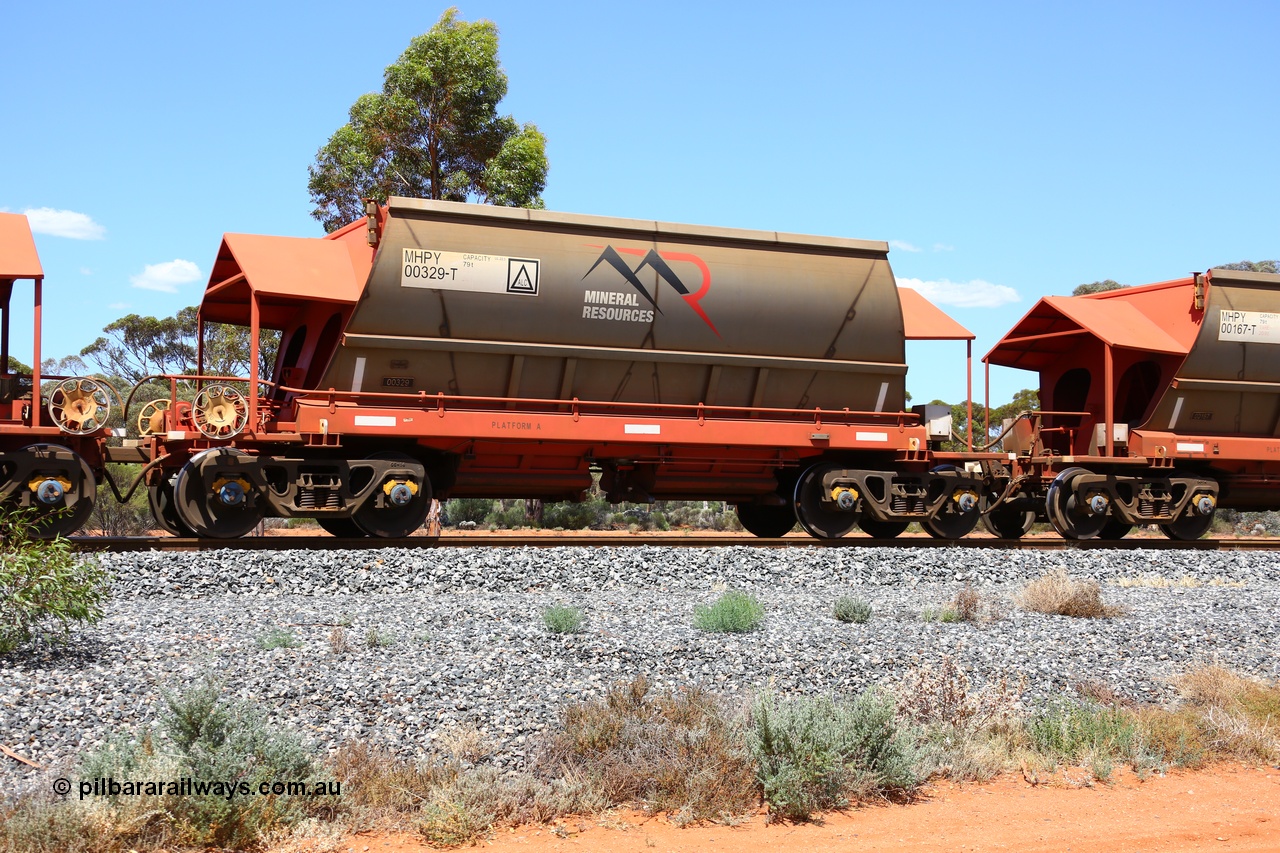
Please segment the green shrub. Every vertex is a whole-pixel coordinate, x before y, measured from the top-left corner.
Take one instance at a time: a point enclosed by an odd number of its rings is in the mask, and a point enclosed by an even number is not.
[[[334,810],[338,792],[328,776],[318,770],[297,737],[267,730],[260,716],[245,705],[223,701],[216,685],[206,684],[181,695],[166,695],[158,732],[135,739],[116,738],[83,759],[76,775],[83,781],[105,779],[151,783],[154,790],[109,792],[83,800],[70,797],[52,804],[33,798],[18,804],[0,823],[0,849],[19,851],[113,851],[179,847],[259,849],[273,832],[287,828],[308,815]],[[259,794],[260,783],[303,781],[314,787],[305,795]],[[202,794],[194,789],[196,781],[224,786]],[[192,778],[192,790],[178,789],[178,780]],[[313,796],[317,784],[324,784],[324,793]]]
[[[543,610],[542,619],[545,626],[551,633],[564,634],[577,633],[582,627],[585,621],[585,615],[581,609],[575,607],[556,605]]]
[[[491,499],[477,498],[460,498],[446,501],[443,507],[443,516],[447,524],[456,526],[459,522],[473,522],[477,524],[483,523],[493,508],[495,502]]]
[[[371,627],[366,633],[365,638],[365,646],[371,649],[389,647],[395,643],[395,635],[389,632],[385,632],[375,627]]]
[[[257,638],[257,644],[264,650],[270,650],[280,648],[296,648],[299,644],[292,633],[283,629],[275,628]]]
[[[1103,707],[1091,703],[1081,704],[1058,702],[1043,709],[1027,721],[1027,732],[1032,745],[1039,753],[1063,762],[1077,762],[1102,756],[1130,760],[1141,745],[1135,716],[1120,707]]]
[[[36,513],[31,509],[0,507],[0,654],[6,654],[37,638],[60,644],[69,638],[73,622],[97,623],[102,617],[104,604],[109,595],[108,575],[93,559],[73,554],[69,541],[60,537],[48,541],[35,538],[31,529]]]
[[[726,592],[710,606],[699,605],[694,611],[694,625],[700,630],[717,633],[740,633],[752,631],[758,627],[764,618],[764,608],[755,597],[742,591],[732,590]]]
[[[503,502],[492,503],[493,509],[484,517],[484,523],[492,529],[518,529],[532,526],[533,522],[528,515],[527,506],[525,500],[516,500],[511,502],[511,506],[505,506]]]
[[[542,527],[547,528],[561,528],[567,530],[581,530],[601,526],[609,514],[610,506],[603,498],[596,497],[580,503],[562,502],[545,504],[543,510]]]
[[[909,737],[899,729],[893,701],[882,693],[864,692],[851,701],[837,702],[822,697],[781,700],[769,693],[758,696],[753,705],[748,741],[766,801],[774,814],[793,820],[808,819],[815,811],[846,806],[851,799],[913,788],[919,783],[913,768],[914,753]]]
[[[960,621],[960,615],[955,609],[949,606],[945,606],[940,608],[926,608],[921,614],[922,621],[931,622],[954,623]]]
[[[848,623],[867,623],[872,616],[872,606],[865,600],[845,596],[838,599],[834,605],[834,615],[837,620]]]

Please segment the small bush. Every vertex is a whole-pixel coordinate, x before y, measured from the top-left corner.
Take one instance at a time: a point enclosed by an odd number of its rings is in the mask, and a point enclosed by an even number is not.
[[[534,521],[530,516],[527,502],[521,499],[508,502],[502,501],[493,502],[491,511],[485,516],[484,521],[492,529],[508,529],[515,530],[535,526]]]
[[[446,501],[442,510],[445,523],[455,526],[463,522],[470,522],[476,524],[483,523],[494,507],[494,501],[490,499],[476,498],[459,498]]]
[[[365,643],[366,647],[372,649],[388,647],[395,643],[395,636],[389,632],[385,632],[375,627],[370,627],[366,633],[365,638]]]
[[[1162,763],[1183,768],[1198,768],[1204,765],[1208,757],[1209,751],[1200,716],[1193,709],[1185,708],[1171,711],[1159,708],[1144,708],[1136,711],[1136,722],[1145,750]]]
[[[764,608],[755,597],[742,591],[731,590],[726,592],[710,606],[699,606],[695,608],[694,625],[700,630],[716,633],[742,633],[755,630],[764,619]]]
[[[296,639],[292,633],[283,629],[276,628],[257,638],[257,642],[260,648],[264,650],[271,650],[279,648],[294,648],[299,645]]]
[[[1102,600],[1100,585],[1093,581],[1080,581],[1070,578],[1064,569],[1057,569],[1027,584],[1016,596],[1017,605],[1025,610],[1053,615],[1087,618],[1106,618],[1123,614],[1122,608],[1107,606]]]
[[[1063,762],[1079,763],[1105,758],[1134,759],[1141,745],[1137,724],[1133,715],[1118,707],[1102,707],[1091,703],[1082,705],[1060,702],[1049,706],[1027,721],[1027,731],[1031,744],[1041,754]]]
[[[544,609],[542,613],[542,621],[549,632],[560,634],[566,634],[577,633],[583,627],[585,620],[585,613],[577,607],[557,605]]]
[[[789,820],[805,820],[818,810],[843,807],[852,799],[911,789],[919,783],[912,766],[914,755],[909,738],[898,728],[893,700],[884,695],[866,691],[850,702],[836,702],[823,698],[804,698],[782,701],[771,694],[762,694],[753,705],[749,744],[757,765],[758,778],[772,813]]]
[[[953,607],[947,606],[939,608],[927,608],[921,612],[921,620],[927,622],[931,622],[954,623],[960,621],[959,615]]]
[[[922,666],[910,671],[898,693],[898,711],[908,721],[921,726],[940,725],[960,730],[975,731],[996,724],[1003,724],[1012,719],[1025,685],[1025,678],[1015,686],[1003,678],[978,691],[971,691],[968,677],[950,655],[944,655],[936,666]]]
[[[976,622],[980,618],[981,600],[979,594],[970,584],[966,584],[956,595],[952,605],[960,621],[971,622]]]
[[[1175,682],[1183,696],[1201,716],[1205,735],[1215,750],[1247,760],[1275,761],[1280,759],[1280,685],[1247,679],[1219,666],[1205,666],[1184,675]]]
[[[580,503],[562,502],[544,504],[542,526],[546,528],[561,528],[567,530],[580,530],[602,526],[610,513],[610,504],[602,498],[596,497]]]
[[[676,823],[714,819],[723,820],[751,811],[757,803],[754,767],[744,742],[741,722],[726,716],[713,696],[695,688],[672,693],[653,693],[642,675],[628,685],[612,688],[604,699],[573,704],[562,710],[560,724],[535,762],[540,774],[557,774],[568,780],[585,780],[603,802],[610,804],[638,802],[648,809],[667,812]]]
[[[6,654],[33,640],[63,643],[69,639],[73,624],[79,622],[92,624],[100,621],[109,592],[107,573],[92,559],[73,554],[68,540],[60,537],[47,541],[33,536],[34,509],[0,507],[0,655]]]
[[[134,740],[118,738],[84,758],[76,775],[82,780],[103,779],[157,783],[154,791],[98,796],[86,801],[70,798],[54,803],[32,798],[19,804],[0,821],[0,849],[18,851],[116,851],[163,848],[209,848],[260,849],[271,835],[291,827],[309,815],[332,811],[338,804],[331,778],[318,770],[297,737],[267,730],[260,716],[244,705],[223,701],[215,685],[206,684],[179,696],[167,695],[158,733]],[[312,787],[323,783],[326,793],[317,796],[259,795],[259,784],[302,780]],[[176,790],[177,780],[186,778],[222,787],[206,793]]]
[[[872,613],[872,606],[865,600],[845,596],[836,600],[834,607],[834,615],[837,620],[847,623],[865,623],[870,620]]]

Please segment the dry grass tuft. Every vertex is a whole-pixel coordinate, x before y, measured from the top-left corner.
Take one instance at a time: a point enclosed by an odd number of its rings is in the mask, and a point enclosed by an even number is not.
[[[629,684],[611,689],[603,700],[573,704],[562,710],[560,729],[551,737],[535,765],[541,772],[590,780],[608,803],[638,802],[649,810],[669,812],[677,823],[726,819],[754,809],[757,801],[754,765],[745,746],[741,723],[726,716],[715,697],[697,688],[671,693],[652,693],[643,675]]]
[[[1216,665],[1198,668],[1180,677],[1175,683],[1186,701],[1202,715],[1212,748],[1246,760],[1274,761],[1280,758],[1280,685],[1249,679]]]
[[[1102,599],[1100,586],[1097,582],[1076,580],[1070,577],[1064,569],[1059,568],[1027,584],[1015,597],[1016,604],[1024,610],[1048,614],[1082,618],[1109,618],[1124,614],[1123,608],[1106,605]]]

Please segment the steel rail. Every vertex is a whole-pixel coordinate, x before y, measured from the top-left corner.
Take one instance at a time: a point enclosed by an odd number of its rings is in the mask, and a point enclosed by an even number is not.
[[[1187,542],[1158,538],[1140,538],[1116,540],[1068,540],[1035,538],[1012,540],[979,537],[942,541],[928,537],[902,537],[894,539],[873,539],[858,535],[826,541],[809,537],[761,538],[748,535],[722,536],[669,534],[655,535],[584,535],[569,533],[532,535],[447,534],[436,537],[418,536],[400,539],[340,538],[322,534],[298,536],[252,536],[235,539],[161,537],[70,537],[76,550],[123,552],[139,551],[282,550],[355,550],[389,548],[428,549],[432,548],[603,547],[721,547],[742,546],[768,548],[814,547],[819,548],[956,548],[1041,551],[1114,550],[1280,551],[1280,538],[1206,539]]]

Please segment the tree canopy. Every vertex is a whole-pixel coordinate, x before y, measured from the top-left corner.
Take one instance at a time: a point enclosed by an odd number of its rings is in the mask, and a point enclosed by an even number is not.
[[[1003,419],[1012,418],[1025,411],[1038,411],[1040,407],[1037,389],[1022,389],[1015,394],[1010,402],[990,409],[990,433],[984,438],[983,425],[986,420],[984,405],[979,401],[973,401],[974,448],[980,449],[1001,434],[1003,427]],[[936,399],[931,401],[931,405],[951,406],[952,430],[954,434],[962,439],[966,438],[968,425],[968,406],[965,400],[951,405]],[[965,448],[965,442],[953,440],[944,443],[944,449],[950,451],[959,451]]]
[[[506,206],[541,208],[548,167],[544,135],[532,124],[519,124],[510,116],[499,115],[496,108],[507,92],[508,80],[498,61],[498,30],[491,21],[459,21],[456,9],[447,10],[429,32],[414,38],[399,59],[385,69],[383,91],[360,96],[350,110],[349,119],[317,153],[308,185],[315,208],[312,214],[330,232],[364,215],[364,198],[382,201],[393,195],[460,201],[471,200]]]
[[[1213,269],[1221,269],[1265,273],[1275,274],[1280,271],[1277,260],[1266,260],[1259,262],[1244,261],[1218,265]]]
[[[1071,296],[1079,296],[1125,288],[1128,285],[1123,285],[1111,279],[1078,285],[1073,290]]]
[[[118,377],[133,385],[149,375],[191,373],[196,369],[197,307],[181,309],[174,317],[159,318],[130,314],[111,323],[104,328],[104,335],[81,351],[80,357],[107,376]],[[205,325],[205,375],[250,376],[250,330],[246,327],[211,323]],[[263,329],[260,356],[259,377],[270,380],[279,339],[279,332]]]

